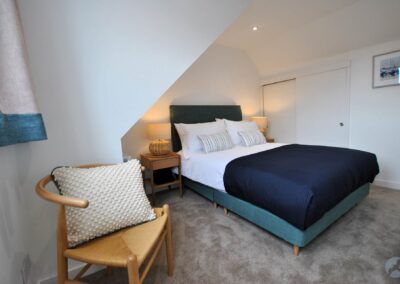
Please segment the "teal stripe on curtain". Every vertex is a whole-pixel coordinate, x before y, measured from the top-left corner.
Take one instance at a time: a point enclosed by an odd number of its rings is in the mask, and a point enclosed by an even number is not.
[[[0,111],[0,146],[4,146],[18,143],[22,143],[30,141],[46,140],[47,136],[43,121],[41,114],[2,114]]]

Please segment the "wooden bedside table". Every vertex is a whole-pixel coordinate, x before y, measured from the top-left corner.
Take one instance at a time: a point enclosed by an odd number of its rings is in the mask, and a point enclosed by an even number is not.
[[[177,154],[173,152],[166,155],[159,156],[155,156],[149,153],[141,155],[141,163],[150,173],[150,177],[151,193],[154,204],[155,200],[154,195],[155,194],[155,190],[166,187],[170,188],[169,187],[173,185],[179,185],[180,195],[182,198],[183,193],[181,171],[181,164],[180,155]],[[156,185],[154,175],[155,171],[163,169],[173,168],[178,166],[178,173],[179,171],[178,177],[176,180],[159,184]]]

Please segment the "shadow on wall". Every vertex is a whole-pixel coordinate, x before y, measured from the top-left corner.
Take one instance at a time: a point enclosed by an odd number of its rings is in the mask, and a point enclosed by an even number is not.
[[[169,122],[169,106],[173,104],[178,105],[241,105],[244,116],[260,115],[262,106],[261,99],[261,91],[259,74],[254,64],[248,56],[241,50],[216,45],[212,45],[160,98],[124,136],[121,140],[124,156],[138,157],[140,153],[147,152],[149,141],[146,134],[146,127],[148,123],[152,123]]]
[[[27,280],[34,278],[36,261],[40,263],[38,259],[37,251],[47,245],[48,238],[55,238],[55,234],[52,236],[42,235],[43,227],[47,225],[37,213],[42,211],[43,207],[36,206],[37,202],[35,198],[33,176],[35,171],[31,168],[34,150],[39,143],[23,143],[25,144],[12,145],[0,148],[0,154],[2,162],[7,166],[2,167],[1,176],[9,179],[1,178],[0,188],[2,195],[0,199],[0,253],[3,257],[0,260],[0,267],[10,272],[9,275],[3,275],[7,278],[2,278],[3,283],[21,283],[16,281],[17,277],[24,283],[34,283]],[[39,238],[46,241],[42,243],[36,243],[32,249],[32,240]],[[51,243],[53,251],[55,245]],[[27,210],[21,210],[22,207]],[[15,277],[10,279],[6,277]],[[29,187],[29,191],[25,190]]]

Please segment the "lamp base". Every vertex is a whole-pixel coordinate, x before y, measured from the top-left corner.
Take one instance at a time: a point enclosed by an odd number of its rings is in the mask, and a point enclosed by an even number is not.
[[[152,155],[156,156],[160,156],[169,154],[171,152],[170,149],[170,144],[168,140],[159,139],[152,141],[149,145],[149,150]]]

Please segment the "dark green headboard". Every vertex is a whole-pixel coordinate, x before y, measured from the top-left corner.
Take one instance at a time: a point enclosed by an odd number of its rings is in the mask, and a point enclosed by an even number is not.
[[[223,118],[231,120],[238,121],[242,120],[242,114],[240,106],[236,105],[171,105],[170,108],[171,135],[171,139],[173,151],[177,152],[182,149],[181,142],[178,134],[174,125],[174,123],[198,123],[215,121],[216,118]]]

